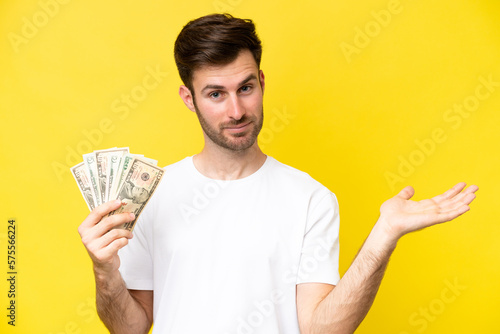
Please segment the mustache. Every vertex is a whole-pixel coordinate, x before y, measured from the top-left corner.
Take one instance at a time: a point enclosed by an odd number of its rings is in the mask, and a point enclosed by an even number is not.
[[[243,124],[248,123],[253,119],[246,115],[242,115],[244,116],[241,119],[237,120],[232,120],[223,124],[220,125],[220,129],[224,129],[224,128],[237,126]]]

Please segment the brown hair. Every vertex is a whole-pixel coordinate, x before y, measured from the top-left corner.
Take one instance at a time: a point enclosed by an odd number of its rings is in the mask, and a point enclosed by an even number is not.
[[[176,63],[181,79],[194,96],[192,84],[193,75],[194,71],[204,66],[211,65],[225,65],[230,63],[236,59],[240,51],[244,50],[248,50],[252,53],[259,69],[262,51],[261,42],[256,33],[255,26],[252,20],[236,18],[229,14],[213,14],[201,17],[191,21],[185,25],[177,38],[174,48],[174,54]]]

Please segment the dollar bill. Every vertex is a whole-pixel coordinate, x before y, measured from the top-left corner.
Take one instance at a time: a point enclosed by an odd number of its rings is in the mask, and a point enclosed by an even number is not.
[[[106,201],[109,201],[111,190],[114,180],[116,177],[121,160],[124,154],[128,153],[128,149],[127,147],[127,151],[123,152],[119,151],[113,152],[109,155],[108,168],[106,175],[107,176],[106,189]]]
[[[100,198],[101,203],[107,202],[109,197],[109,178],[108,171],[112,153],[116,156],[123,156],[124,154],[129,152],[128,148],[111,148],[113,149],[99,150],[94,151],[96,158],[98,185],[101,197]]]
[[[115,199],[119,188],[122,183],[123,179],[131,165],[131,161],[135,158],[140,158],[145,161],[153,165],[157,166],[157,161],[152,159],[147,158],[142,155],[138,154],[132,154],[128,153],[123,155],[119,166],[117,170],[116,177],[113,181],[113,184],[111,185],[111,189],[109,193],[109,199]]]
[[[116,197],[118,189],[122,182],[123,178],[131,163],[135,156],[139,157],[139,155],[127,154],[125,154],[122,158],[119,165],[116,173],[116,177],[113,181],[109,195],[110,200],[111,199],[116,199]]]
[[[138,157],[133,157],[129,162],[129,166],[118,190],[116,198],[122,200],[122,206],[118,209],[110,213],[109,215],[126,212],[132,212],[136,215],[133,221],[125,223],[118,227],[132,231],[139,216],[145,206],[155,191],[163,176],[164,170]]]
[[[92,192],[92,186],[91,181],[87,173],[87,169],[83,161],[82,162],[70,168],[71,171],[78,185],[82,195],[86,203],[91,211],[95,208],[96,204]]]
[[[102,200],[100,189],[98,182],[98,174],[97,169],[96,156],[95,151],[91,153],[85,154],[83,156],[85,167],[86,165],[88,175],[91,182],[91,186],[92,192],[96,205],[97,206],[103,203]]]
[[[99,152],[95,151],[96,156],[97,178],[97,182],[99,189],[100,197],[101,195],[100,202],[105,204],[106,200],[106,181],[107,177],[106,177],[108,161],[108,155],[101,152]]]
[[[163,169],[157,167],[157,161],[137,154],[130,154],[128,147],[120,148],[115,147],[110,149],[96,151],[83,155],[84,161],[70,168],[90,211],[105,202],[120,198],[123,206],[108,215],[120,212],[135,212],[136,220],[118,227],[132,230],[139,215],[156,188],[163,175]]]

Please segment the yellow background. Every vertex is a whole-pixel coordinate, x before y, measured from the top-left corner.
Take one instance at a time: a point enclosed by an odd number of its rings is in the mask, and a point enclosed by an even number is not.
[[[0,280],[1,310],[0,333],[106,333],[94,311],[94,283],[90,262],[76,229],[89,212],[68,168],[82,160],[83,148],[102,149],[120,145],[158,160],[161,167],[197,153],[204,144],[196,117],[186,109],[177,93],[180,82],[173,58],[173,43],[179,31],[189,20],[218,10],[254,20],[264,47],[262,66],[266,76],[265,109],[265,136],[260,139],[266,153],[313,176],[338,195],[341,211],[341,270],[343,274],[377,218],[379,205],[407,185],[415,186],[417,199],[434,196],[461,180],[481,186],[471,211],[455,221],[404,237],[395,252],[375,303],[357,333],[499,333],[500,325],[497,319],[500,306],[499,180],[500,162],[500,6],[498,0],[460,1],[308,1],[230,0],[212,1],[80,1],[74,0],[0,1],[1,221],[0,227],[1,253],[6,254],[7,220],[16,218],[18,248],[17,327],[7,326],[7,278]],[[154,89],[145,90],[143,80],[153,69],[161,72]],[[461,117],[449,109],[467,102],[471,113]],[[121,97],[135,93],[136,104],[124,109]],[[447,284],[459,283],[460,291],[452,293]],[[2,256],[2,273],[7,274],[6,255]],[[493,82],[488,91],[481,80]],[[69,153],[77,150],[79,161]],[[84,134],[93,134],[93,143]]]

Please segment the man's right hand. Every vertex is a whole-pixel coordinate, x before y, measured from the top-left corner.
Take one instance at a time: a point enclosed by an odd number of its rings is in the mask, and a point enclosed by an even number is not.
[[[106,217],[107,214],[119,208],[121,204],[121,200],[114,200],[103,204],[95,208],[87,217],[78,228],[82,241],[88,252],[94,264],[94,272],[102,274],[108,274],[119,269],[120,263],[118,255],[118,250],[128,244],[128,239],[132,238],[132,232],[124,229],[113,229],[124,223],[129,222],[134,220],[134,213],[122,213]]]
[[[132,233],[124,229],[114,229],[120,225],[134,220],[134,214],[130,213],[115,214],[106,218],[106,216],[111,212],[119,208],[121,204],[121,200],[115,200],[103,204],[95,208],[80,225],[78,231],[85,246],[93,262],[96,281],[96,305],[99,316],[111,333],[148,333],[153,320],[153,292],[140,290],[135,292],[128,290],[118,270],[120,266],[120,260],[117,251],[128,244],[128,240],[132,237]]]

